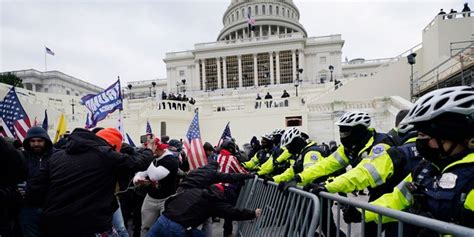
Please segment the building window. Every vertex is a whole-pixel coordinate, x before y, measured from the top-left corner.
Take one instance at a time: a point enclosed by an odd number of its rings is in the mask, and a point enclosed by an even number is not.
[[[257,62],[258,68],[257,66],[258,72],[258,86],[267,85],[271,84],[270,83],[270,55],[267,53],[259,53],[261,54],[257,54]]]
[[[225,88],[224,87],[224,76],[223,63],[223,59],[221,58],[217,59],[219,60],[220,70],[220,76],[221,80],[220,83],[221,87],[219,89]]]
[[[280,7],[276,6],[276,15],[279,15],[279,8]]]
[[[262,5],[262,14],[265,15],[266,14],[266,10],[265,5]]]
[[[184,76],[185,75],[185,71],[184,70],[180,70],[179,73],[180,76]]]
[[[242,17],[245,18],[245,12],[244,8],[241,9],[242,15]]]
[[[79,96],[79,93],[77,92],[76,91],[75,96]]]
[[[44,88],[44,92],[47,93],[48,93],[49,88]]]
[[[232,22],[234,22],[234,14],[231,15]]]
[[[227,88],[235,88],[239,87],[238,74],[238,60],[237,56],[228,56],[230,57],[226,57],[226,66]]]
[[[254,86],[254,62],[252,53],[247,55],[242,55],[242,86],[245,87],[250,87]]]
[[[273,5],[270,5],[269,8],[269,14],[272,15],[273,13],[272,9],[273,11],[272,6]]]
[[[290,116],[292,117],[287,117],[285,118],[285,122],[287,127],[291,127],[302,126],[302,116]]]
[[[66,95],[70,95],[70,91],[68,90],[66,90]]]
[[[320,57],[320,64],[326,64],[326,57],[324,56],[322,57]]]
[[[200,85],[200,90],[203,90],[203,71],[202,62],[200,59],[199,64],[199,69]]]
[[[282,15],[285,16],[285,8],[282,8]]]
[[[211,58],[209,59],[205,59],[205,63],[206,81],[206,90],[212,90],[210,91],[217,89],[217,62],[215,58]]]
[[[275,75],[274,78],[274,82],[272,83],[277,84],[277,67],[276,58],[276,54],[272,53],[273,67],[273,75]]]
[[[248,7],[248,13],[247,11],[248,16],[251,16],[251,7]]]
[[[293,81],[293,67],[292,56],[292,52],[288,50],[289,51],[281,51],[279,55],[280,59],[280,82],[281,84],[285,84],[292,83]]]
[[[290,10],[287,10],[287,16],[290,17]]]
[[[255,15],[258,15],[258,6],[255,6]]]

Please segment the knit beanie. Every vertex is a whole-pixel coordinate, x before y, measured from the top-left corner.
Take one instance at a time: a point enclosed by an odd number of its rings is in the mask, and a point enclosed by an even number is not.
[[[115,128],[106,128],[101,130],[95,135],[105,140],[113,147],[114,147],[117,152],[120,152],[122,145],[122,134]]]

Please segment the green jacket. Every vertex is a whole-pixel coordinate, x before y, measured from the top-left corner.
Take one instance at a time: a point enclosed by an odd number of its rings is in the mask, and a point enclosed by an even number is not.
[[[276,183],[285,182],[291,180],[294,176],[300,172],[302,172],[297,170],[303,170],[309,167],[314,165],[319,162],[323,159],[323,157],[318,147],[315,142],[310,142],[303,150],[303,151],[292,166],[284,171],[283,173],[275,176],[273,178]]]

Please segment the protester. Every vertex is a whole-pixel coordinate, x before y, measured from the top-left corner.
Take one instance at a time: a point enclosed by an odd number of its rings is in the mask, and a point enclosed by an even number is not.
[[[217,216],[232,220],[249,220],[260,216],[262,210],[258,208],[254,210],[244,209],[238,209],[232,205],[225,201],[224,188],[222,184],[215,184],[206,189],[198,188],[187,189],[173,196],[166,201],[165,210],[146,237],[176,237],[199,236],[205,236],[202,232],[196,229],[196,228],[212,216]]]
[[[177,186],[176,179],[177,181],[177,174],[179,166],[179,160],[167,149],[168,145],[161,142],[159,138],[153,138],[149,143],[155,158],[146,171],[138,172],[133,179],[133,183],[136,185],[148,184],[147,194],[144,200],[142,208],[142,221],[141,236],[144,237],[163,211],[164,205],[167,198],[175,193]]]
[[[69,137],[65,149],[54,153],[49,160],[41,169],[39,175],[32,179],[30,191],[26,193],[26,200],[38,207],[43,207],[44,212],[42,218],[44,236],[85,236],[90,235],[115,236],[116,232],[112,227],[112,216],[118,207],[114,193],[118,175],[124,175],[145,169],[151,161],[151,157],[141,156],[130,156],[118,153],[122,145],[122,136],[116,128],[106,128],[95,134],[85,129],[77,128]]]
[[[212,161],[216,161],[217,159],[217,155],[214,148],[209,142],[205,142],[203,146],[206,156],[208,163]]]
[[[468,13],[472,10],[469,8],[467,1],[465,4],[464,2],[464,6],[462,10],[464,18],[465,17],[470,17],[470,13]]]
[[[272,97],[270,93],[268,91],[264,98],[265,99],[272,99]]]
[[[286,98],[290,97],[289,93],[285,90],[284,90],[282,95],[281,98]]]

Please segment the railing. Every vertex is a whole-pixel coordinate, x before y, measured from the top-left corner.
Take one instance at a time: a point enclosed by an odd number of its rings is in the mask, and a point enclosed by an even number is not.
[[[464,68],[471,67],[469,66],[474,65],[474,43],[471,43],[470,45],[464,48],[429,71],[417,78],[414,82],[414,93],[415,95],[420,93],[427,89],[439,84],[444,81],[450,78],[451,76],[460,71],[462,72]]]
[[[238,236],[257,236],[261,237],[270,236],[283,236],[287,237],[296,236],[304,236],[313,237],[318,223],[319,201],[315,195],[298,189],[291,189],[288,194],[284,194],[278,191],[275,183],[271,182],[267,185],[263,184],[262,180],[256,177],[254,180],[249,180],[241,190],[236,206],[239,208],[246,208],[251,209],[262,208],[262,215],[257,219],[253,221],[239,222],[237,232]]]
[[[397,234],[403,236],[405,224],[419,227],[445,234],[451,234],[457,236],[474,236],[474,229],[445,222],[410,213],[373,205],[356,199],[323,192],[319,193],[319,198],[315,195],[297,188],[290,188],[287,194],[277,190],[277,185],[270,181],[267,186],[257,177],[253,180],[248,180],[242,188],[236,204],[237,208],[262,209],[262,215],[256,220],[243,222],[239,222],[237,232],[239,236],[314,236],[317,231],[321,237],[324,230],[324,236],[340,236],[340,232],[331,235],[331,229],[343,231],[341,227],[341,209],[350,206],[362,209],[361,216],[362,223],[356,224],[348,224],[345,229],[346,235],[364,236],[366,231],[365,211],[370,211],[378,214],[378,220],[376,224],[377,236],[381,236],[383,230],[381,221],[383,215],[398,220],[396,228],[390,229],[391,234]],[[335,228],[329,228],[330,221],[335,224]],[[335,209],[335,214],[330,213]]]
[[[422,48],[422,43],[420,43],[403,52],[397,56],[377,67],[373,72],[376,73],[380,72],[382,69],[392,64],[397,62],[402,59],[406,58],[406,56],[412,53],[413,53],[419,49]]]
[[[435,16],[433,20],[423,29],[423,33],[427,31],[436,24],[436,20],[440,19],[441,20],[450,20],[458,18],[469,17],[470,17],[474,16],[474,11],[469,11],[471,12],[461,12]]]
[[[379,64],[388,62],[392,60],[394,58],[381,58],[379,59],[373,59],[365,60],[365,59],[359,63],[358,61],[356,62],[352,62],[350,61],[346,62],[342,62],[341,65],[344,66],[354,66],[370,64]]]
[[[232,39],[229,40],[212,42],[195,44],[195,49],[211,48],[213,47],[224,46],[229,44],[240,43],[254,42],[264,40],[278,40],[284,38],[300,39],[304,38],[303,34],[301,33],[295,32],[297,33],[292,33],[275,35],[271,35],[255,37],[246,38]]]
[[[190,103],[185,101],[167,100],[161,100],[159,101],[158,102],[158,110],[168,110],[181,111],[185,111],[189,112],[194,111],[192,107],[193,107]]]

